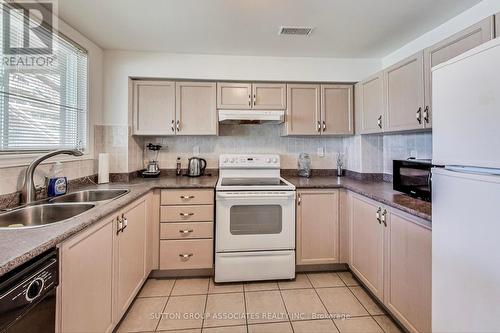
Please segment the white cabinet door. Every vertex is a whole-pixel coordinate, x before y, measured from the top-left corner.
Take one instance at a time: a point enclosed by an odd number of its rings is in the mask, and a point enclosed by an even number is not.
[[[252,85],[249,83],[221,82],[217,83],[217,109],[251,109],[252,105]]]
[[[216,84],[212,82],[187,82],[176,82],[176,130],[177,135],[217,135],[218,131],[218,123],[216,103]]]
[[[361,108],[361,134],[382,133],[384,125],[385,108],[383,72],[380,72],[359,83],[361,91],[360,105],[356,105],[356,108]]]
[[[175,121],[175,82],[169,81],[141,81],[133,81],[133,127],[135,135],[175,135],[174,123]]]
[[[321,109],[322,135],[346,135],[354,133],[353,114],[353,85],[321,85]]]
[[[252,109],[273,110],[286,110],[286,84],[266,83],[252,83],[252,90],[253,94],[252,99]]]
[[[423,50],[416,54],[390,67],[384,71],[384,77],[386,100],[386,123],[385,131],[397,131],[412,130],[424,128],[423,111],[424,113],[424,87]]]
[[[287,84],[287,102],[286,125],[286,135],[321,135],[321,121],[320,98],[320,85],[312,84]]]

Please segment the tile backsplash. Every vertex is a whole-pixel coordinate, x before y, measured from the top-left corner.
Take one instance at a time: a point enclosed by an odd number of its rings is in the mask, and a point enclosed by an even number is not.
[[[386,174],[392,174],[392,161],[395,159],[406,159],[409,157],[414,157],[418,159],[432,159],[432,132],[425,132],[423,133],[398,134],[384,135],[383,140],[383,172]]]

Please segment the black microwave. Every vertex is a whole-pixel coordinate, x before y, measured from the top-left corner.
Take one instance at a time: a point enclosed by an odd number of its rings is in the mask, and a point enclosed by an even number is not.
[[[431,191],[432,187],[431,180],[431,170],[433,166],[430,160],[407,159],[409,160],[393,160],[393,189],[397,191],[402,192],[416,198],[422,199],[431,202]]]

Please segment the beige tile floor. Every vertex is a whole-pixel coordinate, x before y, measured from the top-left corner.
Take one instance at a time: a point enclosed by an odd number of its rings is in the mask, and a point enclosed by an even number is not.
[[[318,273],[297,274],[295,281],[279,281],[247,283],[215,284],[211,278],[148,279],[118,328],[117,332],[133,332],[234,333],[261,333],[274,332],[307,333],[322,332],[349,333],[353,332],[368,333],[397,333],[402,332],[384,311],[359,284],[350,272],[326,272]]]

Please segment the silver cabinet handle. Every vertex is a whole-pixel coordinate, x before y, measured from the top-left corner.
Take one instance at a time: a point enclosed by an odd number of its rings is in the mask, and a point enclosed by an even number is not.
[[[380,115],[377,120],[377,124],[380,129],[382,129],[382,116]]]
[[[298,194],[297,205],[301,205],[301,200],[302,202],[301,196],[302,195]]]
[[[123,213],[122,216],[123,226],[121,230],[123,232],[125,230],[128,225],[128,220],[124,215]]]
[[[117,235],[122,231],[123,227],[123,223],[122,219],[119,218],[121,217],[117,217],[116,220],[117,224],[117,228],[116,233]]]
[[[376,213],[376,218],[379,224],[381,224],[381,214],[380,216],[382,209],[381,207],[378,207],[378,209]]]
[[[416,118],[419,124],[422,124],[422,109],[423,108],[419,107],[416,113]]]
[[[188,234],[193,232],[193,229],[191,229],[181,230],[183,229],[179,230],[179,233],[184,234]]]
[[[251,94],[249,94],[248,97],[248,106],[250,107],[252,105],[251,98]]]
[[[171,128],[172,132],[175,132],[175,125],[174,127],[175,123],[175,120],[172,120],[171,124]]]
[[[387,227],[386,217],[387,213],[387,211],[385,208],[383,214],[382,212],[382,216],[381,220],[385,227]]]
[[[193,253],[189,253],[185,254],[179,254],[179,258],[180,257],[184,259],[188,259],[193,256]]]
[[[195,196],[189,195],[181,195],[180,198],[184,200],[192,199],[196,197]]]
[[[253,94],[253,106],[257,105],[256,104],[256,94]]]
[[[176,129],[178,133],[180,130],[180,120],[177,120],[176,125]]]
[[[429,106],[426,106],[423,113],[424,115],[424,122],[427,124],[429,124]]]
[[[321,130],[321,122],[319,121],[317,121],[317,132],[320,132]]]
[[[324,120],[322,123],[323,125],[323,126],[322,130],[323,128],[323,133],[326,129],[326,123]]]
[[[194,215],[194,213],[180,213],[178,214],[182,217],[188,217]]]

